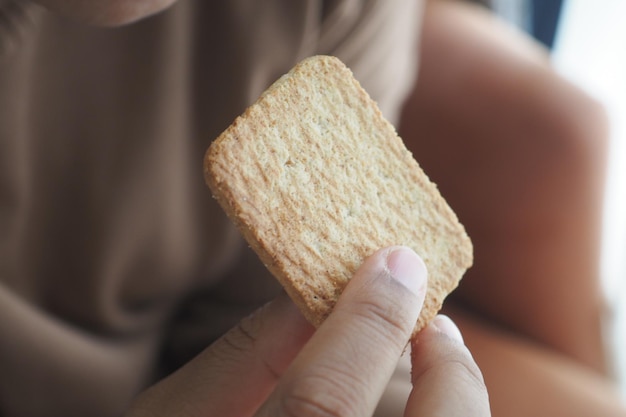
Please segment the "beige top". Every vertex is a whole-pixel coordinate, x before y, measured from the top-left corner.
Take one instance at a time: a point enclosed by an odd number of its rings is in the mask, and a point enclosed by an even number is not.
[[[230,1],[182,0],[166,12],[132,25],[115,29],[92,28],[60,18],[27,1],[0,0],[0,416],[111,416],[119,414],[137,392],[160,375],[177,367],[235,324],[239,318],[274,296],[279,286],[265,274],[245,274],[260,267],[206,189],[202,173],[202,159],[208,144],[270,84],[302,58],[317,53],[337,55],[347,64],[393,122],[414,75],[416,12],[413,0],[306,0]]]

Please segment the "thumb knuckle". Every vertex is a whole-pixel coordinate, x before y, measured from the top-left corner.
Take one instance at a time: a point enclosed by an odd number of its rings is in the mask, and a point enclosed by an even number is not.
[[[384,296],[375,299],[367,298],[356,300],[351,309],[352,316],[360,322],[363,334],[368,334],[372,340],[381,338],[385,340],[387,344],[391,343],[403,347],[405,346],[415,324],[415,320],[407,314],[402,304],[391,299],[386,300]]]
[[[277,415],[281,417],[345,417],[359,415],[358,402],[349,400],[352,397],[327,376],[313,374],[293,382],[289,387],[281,398]]]

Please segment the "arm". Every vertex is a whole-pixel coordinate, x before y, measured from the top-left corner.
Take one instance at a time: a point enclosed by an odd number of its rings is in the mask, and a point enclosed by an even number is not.
[[[478,8],[453,1],[431,1],[425,13],[419,81],[405,107],[400,132],[420,163],[439,187],[466,226],[475,246],[475,266],[470,270],[456,294],[454,302],[482,318],[571,357],[599,371],[605,371],[605,360],[601,337],[601,319],[603,304],[598,274],[599,238],[607,126],[602,108],[581,91],[561,78],[552,70],[546,53],[528,39],[506,27]]]

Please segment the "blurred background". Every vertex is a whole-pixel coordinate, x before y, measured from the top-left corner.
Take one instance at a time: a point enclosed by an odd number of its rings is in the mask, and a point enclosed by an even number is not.
[[[626,123],[626,25],[622,24],[626,12],[626,2],[622,0],[604,0],[597,2],[585,0],[564,0],[560,20],[557,27],[553,51],[555,64],[560,72],[584,88],[604,103],[608,111],[611,127],[606,195],[602,271],[607,296],[614,311],[614,322],[607,323],[609,336],[615,359],[615,370],[622,383],[622,393],[626,398]]]
[[[493,10],[505,19],[531,34],[538,40],[551,49],[554,63],[560,73],[587,91],[603,103],[607,110],[611,127],[605,201],[605,220],[603,234],[603,254],[601,266],[601,273],[607,298],[610,304],[612,320],[606,323],[606,333],[614,362],[614,372],[621,384],[622,394],[626,399],[626,26],[623,22],[626,15],[626,0],[603,0],[599,1],[579,0],[493,0],[489,3]]]

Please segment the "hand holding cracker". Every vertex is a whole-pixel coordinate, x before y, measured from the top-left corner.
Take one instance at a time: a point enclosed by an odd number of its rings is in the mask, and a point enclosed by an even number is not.
[[[456,216],[423,172],[389,122],[385,120],[377,106],[341,62],[333,57],[318,56],[305,60],[276,82],[212,144],[205,157],[205,178],[215,197],[269,270],[273,273],[310,322],[317,326],[329,315],[342,291],[361,263],[379,248],[395,245],[407,245],[422,256],[431,273],[423,311],[416,324],[416,332],[432,320],[440,309],[446,295],[456,287],[464,272],[472,264],[472,245]]]
[[[425,264],[413,251],[405,247],[392,247],[378,251],[366,260],[346,286],[333,311],[316,332],[287,297],[279,297],[243,321],[184,367],[143,394],[134,405],[127,417],[168,416],[202,417],[337,416],[371,416],[408,341],[423,305],[427,282]],[[480,372],[463,343],[458,329],[446,318],[439,316],[419,334],[412,348],[413,389],[406,406],[405,416],[435,417],[490,417],[487,395]]]

